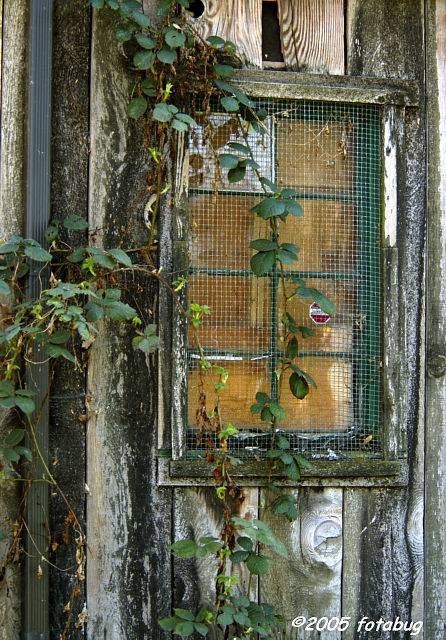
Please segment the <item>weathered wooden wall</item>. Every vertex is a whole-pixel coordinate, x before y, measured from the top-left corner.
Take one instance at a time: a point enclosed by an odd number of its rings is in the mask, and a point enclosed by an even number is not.
[[[15,233],[22,233],[24,225],[25,199],[25,156],[27,69],[27,31],[28,3],[24,0],[2,0],[0,4],[1,96],[0,207],[0,237],[6,237]],[[0,529],[8,536],[0,545],[0,640],[18,640],[21,626],[21,581],[20,566],[15,563],[9,564],[4,573],[2,564],[11,540],[11,526],[15,521],[20,499],[20,487],[16,484],[7,484],[3,482],[0,488]],[[0,439],[12,426],[7,411],[0,409]]]

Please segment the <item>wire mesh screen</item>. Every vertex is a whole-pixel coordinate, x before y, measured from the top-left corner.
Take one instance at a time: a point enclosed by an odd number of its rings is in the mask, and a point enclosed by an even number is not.
[[[246,141],[240,136],[237,118],[229,114],[214,112],[210,117],[210,124],[199,121],[190,138],[189,210],[190,264],[188,300],[208,305],[211,311],[198,334],[207,358],[230,372],[226,389],[221,392],[221,413],[224,422],[231,422],[241,432],[230,440],[230,447],[239,454],[262,454],[268,447],[272,432],[249,410],[260,390],[279,400],[287,416],[275,426],[286,433],[295,448],[314,455],[331,456],[360,450],[379,456],[380,447],[379,417],[380,405],[380,238],[380,108],[373,105],[337,105],[306,101],[262,100],[257,103],[269,113],[261,132],[246,131],[260,173],[279,186],[293,188],[304,211],[303,217],[290,216],[280,227],[280,240],[300,246],[300,261],[284,266],[288,273],[303,279],[307,287],[319,288],[335,305],[336,313],[328,318],[309,300],[293,297],[286,306],[299,325],[313,329],[315,334],[299,341],[299,364],[318,384],[302,401],[295,398],[288,387],[288,376],[277,377],[277,364],[283,347],[281,318],[291,280],[284,289],[274,268],[267,276],[256,278],[250,270],[251,240],[268,237],[268,224],[249,210],[265,195],[254,171],[248,167],[244,180],[228,183],[227,170],[220,170],[216,158],[219,153],[235,153],[227,144]],[[198,351],[190,339],[188,358],[188,417],[187,450],[198,451],[195,414],[199,398]],[[205,384],[209,413],[215,408],[214,376],[208,375]]]

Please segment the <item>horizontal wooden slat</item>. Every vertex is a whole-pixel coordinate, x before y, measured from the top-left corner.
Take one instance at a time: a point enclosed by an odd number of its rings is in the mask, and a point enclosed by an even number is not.
[[[238,70],[234,77],[234,82],[242,89],[254,97],[275,97],[341,102],[353,102],[383,104],[395,104],[403,106],[417,106],[419,102],[419,86],[417,82],[409,80],[344,76],[333,76],[277,71]]]

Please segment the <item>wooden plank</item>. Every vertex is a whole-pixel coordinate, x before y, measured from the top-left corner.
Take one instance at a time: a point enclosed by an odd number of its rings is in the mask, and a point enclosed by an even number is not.
[[[345,497],[344,514],[348,535],[345,539],[343,581],[343,614],[357,619],[365,615],[372,620],[395,620],[397,616],[405,622],[418,622],[422,613],[421,595],[423,578],[420,568],[422,553],[422,525],[420,496],[423,492],[423,370],[424,346],[422,341],[423,303],[424,196],[425,154],[423,99],[424,52],[422,36],[424,29],[422,8],[419,3],[398,1],[391,3],[350,0],[347,7],[347,70],[350,75],[384,78],[416,79],[420,84],[421,92],[420,109],[406,110],[404,120],[404,142],[398,119],[392,122],[392,110],[386,112],[384,157],[385,183],[385,231],[387,246],[384,280],[386,322],[390,324],[390,331],[386,329],[386,343],[384,415],[384,425],[389,426],[389,415],[394,417],[386,446],[391,457],[402,455],[404,450],[403,433],[407,438],[407,452],[410,480],[407,488],[354,490]],[[362,630],[347,636],[362,639],[403,637],[402,632]],[[398,318],[393,314],[398,307]]]
[[[283,71],[263,71],[242,69],[235,72],[233,82],[237,82],[239,87],[254,97],[269,97],[342,102],[351,102],[385,104],[392,104],[404,106],[417,106],[419,102],[419,84],[413,80],[375,77],[370,73],[366,77],[318,75]]]
[[[446,627],[446,542],[444,531],[446,516],[446,353],[444,340],[446,325],[446,258],[445,254],[446,238],[446,3],[442,0],[431,0],[426,3],[428,122],[428,275],[427,367],[426,458],[425,474],[426,524],[426,583],[425,588],[427,596],[425,606],[426,638],[440,639]]]
[[[205,10],[199,18],[190,20],[193,27],[200,36],[205,39],[212,35],[217,35],[234,43],[237,47],[237,51],[248,66],[252,65],[258,67],[262,66],[261,30],[262,26],[262,0],[203,0]]]
[[[156,623],[158,618],[170,614],[171,574],[169,546],[171,534],[171,494],[169,489],[158,489],[155,456],[157,444],[157,372],[155,356],[145,357],[131,348],[131,332],[115,324],[104,324],[91,352],[88,375],[87,480],[89,486],[87,528],[89,546],[87,582],[88,638],[157,639],[165,636]],[[91,136],[89,214],[91,228],[100,230],[95,237],[99,245],[114,246],[125,238],[125,246],[141,246],[147,238],[144,220],[146,160],[141,123],[128,122],[127,106],[133,82],[114,36],[115,24],[112,13],[104,11],[93,14],[91,84]],[[156,300],[154,287],[143,281],[125,282],[126,300],[140,308],[144,323],[150,321],[149,310]]]
[[[176,488],[174,496],[174,539],[178,540],[190,538],[197,540],[202,536],[209,535],[219,537],[223,524],[221,502],[215,497],[215,489],[207,488]],[[174,598],[175,606],[197,611],[201,606],[215,604],[215,578],[217,567],[217,559],[207,556],[199,559],[174,559]],[[242,500],[235,505],[234,514],[243,517],[247,516],[256,518],[258,514],[258,490],[254,488],[244,488]],[[245,567],[233,566],[228,573],[237,577],[240,581],[240,585],[246,594],[249,575]],[[258,580],[254,579],[251,585],[250,598],[257,600]]]
[[[52,186],[51,199],[53,219],[60,220],[71,214],[88,217],[89,114],[90,12],[88,0],[64,2],[57,0],[54,5],[53,78],[52,147]],[[49,434],[51,471],[81,524],[85,527],[85,423],[81,421],[85,413],[85,372],[76,369],[67,363],[55,364],[50,399],[50,430]],[[53,550],[51,561],[58,569],[52,568],[50,575],[50,627],[53,633],[61,635],[68,620],[64,607],[70,601],[70,618],[75,622],[84,605],[83,583],[75,584],[76,556],[75,533],[70,525],[68,507],[57,491],[50,494],[50,527]],[[73,244],[85,241],[82,233],[66,233],[63,239]],[[74,640],[83,637],[83,630],[72,627],[71,636]],[[73,598],[74,588],[77,595]]]
[[[290,524],[285,518],[272,515],[269,511],[265,512],[264,520],[269,524],[273,532],[287,547],[289,554],[288,559],[275,557],[269,572],[261,578],[260,591],[262,601],[273,604],[280,613],[287,618],[287,637],[298,639],[320,638],[324,640],[340,638],[340,633],[332,631],[305,631],[301,629],[290,629],[290,621],[300,615],[307,617],[341,617],[342,522],[342,489],[322,488],[318,490],[302,488],[291,493],[297,499],[298,519]],[[271,494],[262,493],[262,499],[266,502],[271,499]]]
[[[28,2],[24,0],[4,0],[0,3],[1,25],[1,96],[0,201],[0,238],[6,238],[14,234],[21,234],[24,227],[25,195],[25,160],[26,100],[27,78],[26,73]],[[0,570],[2,577],[0,584],[0,636],[2,640],[16,640],[21,629],[22,583],[20,566],[11,557],[4,568],[3,564],[12,539],[12,527],[16,519],[20,504],[21,490],[18,483],[3,482],[0,494],[0,529],[7,537],[0,542]],[[15,425],[11,419],[10,412],[2,409],[0,413],[0,441]]]
[[[278,0],[279,17],[281,32],[282,51],[285,64],[290,69],[315,73],[344,74],[344,0]]]

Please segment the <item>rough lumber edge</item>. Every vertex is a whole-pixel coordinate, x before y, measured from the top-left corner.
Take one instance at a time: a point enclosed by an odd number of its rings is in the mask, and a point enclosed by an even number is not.
[[[344,526],[343,615],[355,617],[366,615],[372,620],[389,619],[417,620],[423,605],[419,600],[422,576],[419,570],[422,553],[420,546],[422,478],[423,453],[422,386],[423,345],[421,340],[423,317],[423,281],[425,156],[423,96],[421,91],[420,109],[406,109],[404,155],[397,163],[397,188],[398,216],[396,248],[390,251],[398,251],[399,296],[395,303],[400,308],[399,335],[394,339],[405,348],[400,353],[405,368],[404,383],[395,390],[402,427],[407,435],[409,482],[407,489],[356,489],[348,492],[344,505]],[[349,74],[408,79],[416,79],[422,90],[423,72],[423,19],[421,3],[397,1],[389,4],[383,0],[372,3],[361,0],[349,0],[347,15],[347,50],[348,70]],[[404,637],[402,632],[364,631],[346,637],[372,640]],[[361,532],[358,544],[357,531]]]
[[[446,452],[446,287],[445,279],[446,269],[446,48],[446,2],[442,0],[429,0],[425,3],[426,9],[427,67],[428,145],[428,289],[427,355],[426,460],[425,468],[426,526],[425,538],[426,552],[425,577],[426,608],[425,615],[426,638],[437,640],[444,637],[446,625],[446,540],[444,532],[446,519],[446,474],[445,470]]]
[[[131,349],[131,331],[116,324],[104,323],[90,356],[88,375],[87,481],[90,491],[87,500],[87,538],[89,546],[87,569],[87,607],[89,614],[87,637],[91,639],[150,640],[167,637],[157,625],[157,618],[170,614],[171,578],[169,545],[171,536],[171,490],[163,488],[158,490],[155,455],[157,442],[157,364],[155,355],[147,356]],[[103,11],[93,14],[91,93],[91,142],[89,198],[90,228],[101,228],[95,240],[107,247],[118,244],[140,246],[146,240],[147,232],[144,222],[146,159],[143,143],[143,124],[130,122],[126,114],[132,83],[127,64],[114,37],[115,22],[111,12]],[[127,281],[126,301],[137,307],[144,322],[153,321],[148,310],[156,307],[156,288],[136,277]]]
[[[89,110],[90,14],[89,0],[56,0],[54,4],[52,149],[52,183],[51,196],[52,220],[61,222],[66,216],[76,214],[88,218]],[[50,402],[50,455],[51,471],[82,526],[85,526],[85,423],[79,419],[85,414],[85,373],[65,362],[55,365],[52,375]],[[61,569],[50,569],[50,621],[51,637],[55,639],[60,637],[68,617],[63,608],[70,600],[75,583],[76,549],[73,530],[65,524],[69,509],[57,491],[50,494],[50,530],[53,547],[51,562]],[[84,606],[84,594],[81,584],[81,591],[75,600],[70,612],[74,622]],[[73,246],[81,244],[86,240],[81,232],[64,232],[64,240]],[[83,638],[83,629],[72,629],[70,639],[75,640]]]
[[[295,70],[318,73],[344,74],[344,0],[278,0],[278,7],[283,57],[286,67]]]
[[[2,17],[1,28],[1,152],[0,179],[1,183],[0,198],[0,238],[5,238],[15,233],[21,234],[24,226],[25,196],[25,170],[26,88],[28,2],[24,0],[3,0],[0,4]],[[3,575],[3,562],[11,540],[11,525],[16,521],[20,497],[18,483],[3,483],[0,488],[0,530],[8,536],[0,545],[0,640],[18,640],[21,627],[21,571],[19,564],[8,564]],[[1,409],[0,416],[0,440],[14,426],[7,412]]]
[[[248,65],[262,67],[262,0],[202,0],[205,7],[204,13],[197,19],[191,18],[190,21],[193,27],[202,38],[206,40],[209,36],[217,35],[236,44],[237,51]]]
[[[341,613],[342,526],[342,489],[328,488],[315,489],[301,488],[289,492],[297,500],[298,518],[290,523],[282,516],[276,516],[265,510],[264,521],[268,523],[276,537],[286,545],[289,554],[289,558],[274,556],[269,572],[261,578],[260,590],[262,601],[272,604],[287,620],[287,637],[295,639],[310,639],[333,640],[340,638],[340,633],[331,631],[307,631],[291,628],[290,622],[295,616],[340,617]],[[267,504],[273,500],[275,495],[263,490],[261,500]]]

